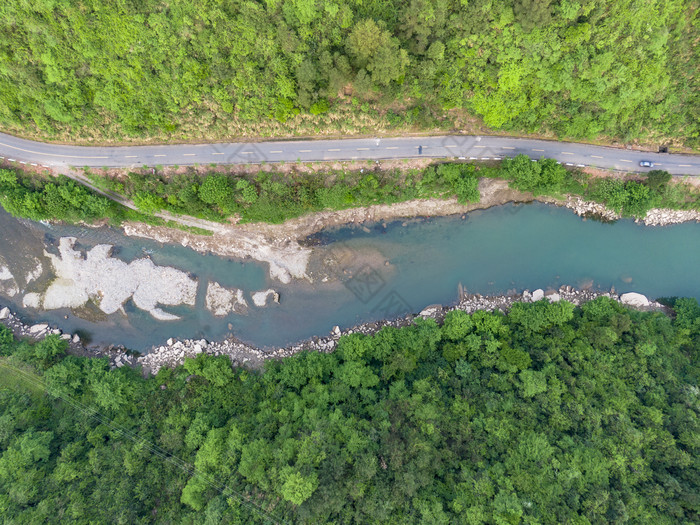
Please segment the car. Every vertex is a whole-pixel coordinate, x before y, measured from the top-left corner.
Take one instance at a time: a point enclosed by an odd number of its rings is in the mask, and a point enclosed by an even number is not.
[[[642,167],[646,167],[649,168],[654,167],[654,163],[650,161],[640,161],[639,165]]]

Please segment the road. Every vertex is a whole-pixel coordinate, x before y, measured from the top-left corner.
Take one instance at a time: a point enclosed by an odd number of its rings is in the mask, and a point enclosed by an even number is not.
[[[469,160],[496,160],[522,153],[536,159],[541,157],[552,158],[568,166],[589,166],[628,171],[649,171],[639,166],[641,160],[651,161],[659,168],[676,175],[700,175],[700,156],[654,153],[574,143],[501,137],[452,135],[448,136],[360,139],[293,141],[275,141],[251,143],[157,145],[153,146],[88,147],[39,143],[0,133],[0,158],[26,164],[53,168],[78,167],[129,167],[167,165],[222,164],[273,162],[361,160],[379,160],[423,157],[440,158],[464,157]]]

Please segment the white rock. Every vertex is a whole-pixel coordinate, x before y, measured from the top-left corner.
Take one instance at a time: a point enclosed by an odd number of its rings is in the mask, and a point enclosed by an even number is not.
[[[620,298],[621,303],[631,306],[638,307],[644,307],[649,306],[650,302],[647,297],[641,294],[633,292],[629,292],[621,295]]]
[[[41,303],[41,296],[37,293],[27,293],[23,298],[23,306],[26,308],[39,308]]]
[[[335,335],[339,336],[341,335],[341,331],[338,325],[334,326],[332,330]]]
[[[274,302],[279,304],[279,295],[276,291],[272,289],[268,289],[268,290],[252,293],[251,296],[254,304],[259,307],[263,307],[267,305],[269,295],[272,296]]]
[[[544,298],[544,291],[541,289],[537,289],[532,292],[531,300],[534,302],[538,301]]]
[[[37,324],[35,325],[34,325],[29,328],[29,332],[33,334],[39,333],[45,331],[49,328],[49,324]]]
[[[167,346],[172,346],[174,343],[174,339],[172,338],[170,338],[165,342],[169,345]]]
[[[202,352],[202,348],[200,344],[195,344],[193,350],[195,354],[201,354]]]
[[[5,307],[0,310],[0,320],[3,320],[8,318],[10,314],[10,312],[8,307]]]
[[[157,305],[173,305],[186,304],[194,306],[196,297],[197,281],[188,277],[186,273],[174,268],[157,266],[149,259],[138,259],[127,263],[111,256],[112,245],[98,245],[87,252],[85,256],[74,248],[76,238],[66,237],[59,240],[59,256],[47,253],[57,276],[45,293],[43,300],[43,308],[50,309],[79,306],[93,299],[102,311],[109,314],[122,310],[124,303],[131,297],[136,306],[151,313],[155,318],[163,320],[173,320],[179,318],[161,310]]]
[[[70,341],[72,337],[71,334],[63,334],[59,337],[63,340]]]
[[[215,316],[220,317],[226,316],[230,313],[245,313],[248,307],[242,290],[234,288],[227,288],[222,286],[217,282],[212,281],[208,284],[205,301],[207,309],[211,311]]]
[[[548,298],[550,302],[557,302],[561,300],[561,297],[559,293],[553,293],[546,297]]]
[[[74,334],[72,338],[72,342],[77,344],[78,343],[80,342],[80,336],[78,334]]]

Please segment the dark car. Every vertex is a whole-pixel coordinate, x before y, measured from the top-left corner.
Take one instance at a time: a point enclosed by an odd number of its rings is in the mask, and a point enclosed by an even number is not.
[[[639,165],[642,167],[646,167],[649,168],[654,167],[654,163],[650,161],[640,161]]]

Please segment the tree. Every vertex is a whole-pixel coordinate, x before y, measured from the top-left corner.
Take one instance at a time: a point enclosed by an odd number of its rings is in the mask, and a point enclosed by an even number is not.
[[[230,206],[234,193],[233,185],[227,176],[223,175],[209,175],[203,181],[199,189],[199,198],[204,202],[208,204],[213,204],[217,206],[222,210],[227,210]]]
[[[295,472],[291,467],[282,471],[281,478],[283,483],[281,487],[280,492],[284,499],[296,505],[300,505],[306,501],[313,493],[316,489],[318,485],[318,480],[316,474],[304,476],[298,472]]]

